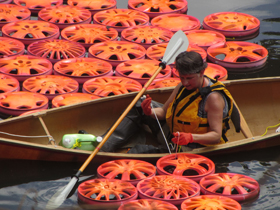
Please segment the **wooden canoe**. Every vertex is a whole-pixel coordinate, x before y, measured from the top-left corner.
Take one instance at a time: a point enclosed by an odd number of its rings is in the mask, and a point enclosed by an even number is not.
[[[38,137],[30,138],[15,136],[40,136],[50,134],[54,139],[57,145],[61,140],[63,135],[66,134],[76,133],[82,129],[97,136],[103,134],[118,118],[124,109],[129,105],[136,95],[136,93],[130,93],[121,95],[107,97],[90,101],[47,110],[23,116],[14,117],[0,121],[0,159],[16,159],[50,161],[76,161],[81,162],[85,161],[91,152],[87,151],[73,149],[69,149],[49,143],[49,137]],[[252,136],[249,134],[247,139],[242,133],[236,133],[233,124],[228,134],[229,142],[223,145],[213,146],[193,150],[188,153],[200,154],[208,157],[215,155],[227,154],[242,151],[258,149],[280,145],[280,133],[276,132],[277,127],[268,130],[266,134],[262,136],[265,132],[267,127],[277,125],[280,121],[280,96],[279,92],[280,88],[280,77],[269,77],[264,78],[224,81],[225,84],[233,96],[238,106],[246,121]],[[93,162],[99,164],[114,159],[131,158],[154,162],[168,153],[152,154],[142,154],[112,153],[100,152],[94,157]],[[148,91],[153,99],[160,102],[164,102],[172,92],[172,88],[163,88]],[[13,136],[3,134],[3,132],[15,135]]]

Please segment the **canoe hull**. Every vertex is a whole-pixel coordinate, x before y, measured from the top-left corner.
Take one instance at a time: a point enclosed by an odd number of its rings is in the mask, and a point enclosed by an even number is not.
[[[92,152],[73,149],[67,149],[63,147],[57,146],[59,142],[64,134],[76,133],[82,129],[97,136],[102,134],[117,120],[119,116],[135,97],[137,93],[131,93],[116,96],[112,96],[62,107],[42,111],[28,115],[10,118],[0,121],[0,159],[15,159],[49,161],[70,162],[84,162]],[[224,82],[228,89],[231,93],[245,118],[253,134],[254,138],[245,138],[242,133],[236,133],[232,124],[228,136],[229,142],[225,144],[192,150],[188,153],[200,154],[210,157],[217,155],[227,154],[276,146],[280,145],[280,134],[275,132],[276,128],[268,131],[263,137],[262,135],[268,126],[278,125],[280,117],[279,109],[280,105],[279,88],[280,90],[280,77],[264,78],[226,81]],[[141,154],[109,153],[99,152],[92,161],[99,164],[113,159],[130,158],[145,160],[150,162],[154,162],[161,157],[168,154]],[[152,90],[148,92],[155,101],[164,102],[169,96],[172,91],[172,87]],[[56,145],[51,145],[50,136],[55,140]]]
[[[63,162],[84,162],[88,157],[91,153],[90,151],[74,150],[67,149],[56,146],[49,145],[45,146],[33,144],[25,144],[16,140],[6,139],[2,138],[0,141],[0,160],[15,160],[19,159],[24,160],[52,161]],[[259,137],[253,140],[249,139],[244,139],[243,144],[232,142],[226,144],[213,147],[202,148],[187,152],[194,154],[199,154],[210,158],[214,156],[228,155],[235,153],[256,150],[267,148],[275,146],[279,146],[279,135],[275,134],[264,138]],[[92,164],[96,165],[101,164],[108,161],[120,159],[136,159],[146,161],[155,164],[158,159],[168,154],[169,153],[149,154],[135,154],[115,153],[99,152],[92,161]]]

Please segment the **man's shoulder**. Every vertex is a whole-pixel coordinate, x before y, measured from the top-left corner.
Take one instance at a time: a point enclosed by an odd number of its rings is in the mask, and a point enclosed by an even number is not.
[[[212,93],[208,95],[205,105],[206,105],[205,108],[208,107],[208,109],[223,109],[225,105],[224,97],[223,97],[221,92],[217,91],[213,91],[215,92],[210,92]]]

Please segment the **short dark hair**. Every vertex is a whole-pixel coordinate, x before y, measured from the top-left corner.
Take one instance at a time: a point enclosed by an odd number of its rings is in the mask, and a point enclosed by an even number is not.
[[[203,60],[200,54],[194,51],[186,51],[182,52],[176,57],[175,62],[175,67],[177,71],[181,74],[190,74],[199,73],[206,68],[207,68],[207,63],[203,61]]]

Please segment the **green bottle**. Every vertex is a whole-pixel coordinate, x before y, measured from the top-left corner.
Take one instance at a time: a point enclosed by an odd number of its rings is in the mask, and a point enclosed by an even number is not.
[[[78,149],[82,150],[93,151],[96,147],[102,140],[102,137],[99,136],[97,137],[91,134],[65,134],[62,139],[61,144],[63,147],[73,149]]]

